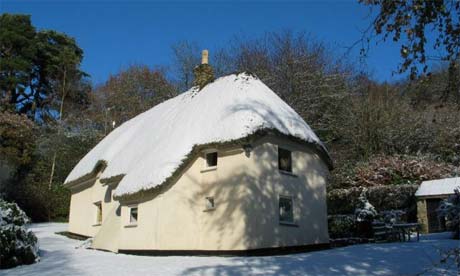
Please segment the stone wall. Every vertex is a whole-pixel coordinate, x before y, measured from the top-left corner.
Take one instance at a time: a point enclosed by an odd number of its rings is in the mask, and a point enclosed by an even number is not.
[[[194,82],[194,86],[198,86],[201,89],[209,83],[213,81],[214,79],[214,73],[212,67],[208,64],[200,64],[194,68],[194,75],[195,77]]]
[[[421,227],[421,232],[424,233],[428,233],[428,221],[426,204],[426,200],[423,198],[421,199],[417,199],[417,215],[418,223],[420,223]]]

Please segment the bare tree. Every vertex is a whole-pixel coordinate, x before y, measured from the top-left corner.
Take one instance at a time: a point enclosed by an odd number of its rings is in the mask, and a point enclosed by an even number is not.
[[[196,43],[192,42],[184,41],[180,41],[172,46],[173,55],[174,61],[173,68],[179,79],[179,87],[181,91],[184,91],[192,86],[193,82],[193,70],[200,62],[200,48]]]
[[[133,65],[115,75],[109,77],[108,81],[96,89],[94,93],[95,95],[94,104],[100,107],[94,110],[95,115],[94,120],[99,121],[102,126],[106,127],[114,122],[118,125],[124,122],[166,100],[177,95],[177,91],[170,82],[166,79],[164,71],[160,69],[151,69],[144,65]]]

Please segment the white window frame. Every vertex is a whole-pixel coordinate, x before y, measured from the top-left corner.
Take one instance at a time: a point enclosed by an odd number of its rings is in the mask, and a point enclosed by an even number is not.
[[[126,227],[136,227],[138,225],[139,221],[139,208],[138,204],[133,204],[135,205],[131,205],[127,206],[127,212]],[[131,219],[131,213],[132,209],[137,209],[137,218],[135,222],[132,222]]]
[[[278,219],[280,224],[291,225],[298,225],[296,224],[295,209],[295,201],[293,197],[292,196],[284,195],[279,195],[278,200]],[[281,220],[280,207],[281,199],[286,199],[290,200],[291,204],[292,220],[293,221],[289,221]]]
[[[217,169],[219,162],[219,154],[217,150],[218,149],[210,149],[203,151],[203,167],[201,171],[202,172],[210,171],[215,170]],[[217,155],[217,165],[213,166],[208,166],[207,157],[208,154],[211,154],[214,153]]]

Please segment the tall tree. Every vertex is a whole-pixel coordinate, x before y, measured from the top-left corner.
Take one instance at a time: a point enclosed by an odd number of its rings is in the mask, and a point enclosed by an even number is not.
[[[79,69],[84,54],[73,38],[59,32],[46,30],[36,31],[27,15],[21,15],[1,14],[0,19],[0,99],[3,109],[13,110],[19,113],[26,114],[33,119],[58,119],[65,100],[69,93],[68,87],[72,81],[79,82],[87,75]],[[78,93],[82,91],[72,91]]]
[[[45,74],[48,78],[44,80],[47,84],[47,88],[51,91],[47,98],[43,99],[38,89],[34,98],[38,101],[47,101],[49,106],[58,105],[53,108],[57,111],[57,115],[51,113],[51,117],[57,117],[57,122],[61,123],[64,109],[64,105],[66,98],[71,91],[79,93],[87,91],[70,90],[70,86],[72,82],[77,82],[86,74],[78,69],[83,57],[83,51],[77,45],[74,39],[60,33],[53,31],[40,31],[37,35],[39,54],[39,60],[42,67],[40,73]],[[51,189],[55,170],[57,151],[53,153],[52,163],[49,181],[49,188]],[[58,131],[62,128],[58,126]]]
[[[34,69],[37,51],[35,43],[35,39],[36,33],[35,28],[31,25],[30,16],[23,16],[7,14],[0,15],[0,101],[2,110],[15,110],[17,105],[21,105],[29,101],[29,93],[27,89],[30,85],[31,78],[30,77]]]
[[[81,93],[87,93],[86,90],[79,91],[71,88],[73,84],[83,80],[87,75],[79,69],[83,56],[83,51],[79,48],[74,39],[56,31],[47,30],[37,33],[38,48],[39,56],[37,60],[41,67],[40,73],[48,78],[42,81],[47,83],[47,88],[51,90],[49,97],[46,99],[50,106],[58,112],[58,120],[62,119],[65,100],[69,95],[70,91],[76,94]],[[36,98],[41,98],[38,94]]]

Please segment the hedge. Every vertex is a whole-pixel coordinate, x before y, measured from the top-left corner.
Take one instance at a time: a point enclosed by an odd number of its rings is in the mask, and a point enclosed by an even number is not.
[[[367,187],[368,190],[366,195],[369,201],[378,211],[393,210],[402,210],[406,211],[408,221],[416,221],[416,204],[415,193],[419,185],[391,185],[383,186],[379,186]],[[353,214],[358,203],[358,199],[362,190],[360,187],[353,187],[346,189],[336,189],[329,191],[327,195],[328,213],[332,215],[341,214]]]

